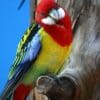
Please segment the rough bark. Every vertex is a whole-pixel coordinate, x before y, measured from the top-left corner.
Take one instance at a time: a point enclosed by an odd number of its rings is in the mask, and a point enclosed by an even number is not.
[[[59,76],[60,77],[68,77],[73,80],[78,87],[77,88],[80,92],[79,97],[76,99],[81,100],[99,100],[100,98],[100,0],[80,0],[82,1],[76,0],[71,0],[75,2],[69,2],[73,4],[69,4],[72,5],[69,12],[72,17],[73,21],[79,16],[77,23],[76,22],[74,33],[75,35],[73,43],[73,49],[72,54],[70,57],[70,62],[66,67],[66,64],[65,63],[66,68],[64,70]],[[80,17],[79,15],[80,12]]]
[[[73,48],[72,53],[70,57],[70,62],[68,63],[65,62],[65,67],[63,71],[57,76],[57,80],[54,79],[52,83],[49,84],[49,90],[47,90],[46,79],[47,81],[46,77],[44,80],[44,84],[40,85],[38,89],[41,90],[41,86],[44,87],[42,92],[43,94],[43,91],[46,91],[46,93],[44,93],[54,100],[96,100],[100,100],[100,0],[58,0],[60,4],[64,6],[65,9],[67,9],[72,19],[73,25],[74,25],[73,32],[75,35],[74,34]],[[66,95],[71,96],[73,96],[73,98],[67,98]],[[54,89],[51,87],[55,87],[55,92],[54,93]],[[56,91],[60,91],[60,93],[56,92]],[[42,77],[40,81],[44,78]],[[58,95],[60,95],[60,99],[59,97]],[[44,100],[46,99],[42,99],[40,100]],[[59,80],[59,82],[56,81]],[[70,89],[68,88],[69,86],[70,88]],[[56,97],[57,95],[58,97],[58,98]],[[47,78],[50,79],[52,78]],[[74,86],[75,88],[72,87]],[[73,95],[74,92],[74,97]],[[62,90],[63,88],[63,92]],[[53,94],[53,98],[52,96]]]
[[[37,0],[30,0],[30,19],[32,20],[30,20],[32,23],[35,17],[35,9],[37,4]]]

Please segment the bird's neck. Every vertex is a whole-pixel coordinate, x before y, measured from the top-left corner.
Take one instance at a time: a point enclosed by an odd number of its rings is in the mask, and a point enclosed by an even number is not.
[[[70,18],[69,21],[67,17],[66,17],[64,18],[57,23],[59,24],[53,25],[43,25],[44,28],[47,33],[51,35],[51,36],[54,40],[55,41],[61,46],[64,46],[62,47],[70,45],[72,41],[72,32]]]

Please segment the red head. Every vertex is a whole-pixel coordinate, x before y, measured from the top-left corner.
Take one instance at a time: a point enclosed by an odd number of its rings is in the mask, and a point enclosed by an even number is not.
[[[68,15],[65,10],[56,3],[55,0],[41,0],[37,7],[36,12],[36,19],[35,17],[36,22],[40,24],[43,28],[44,26],[45,31],[49,32],[47,33],[50,34],[55,41],[62,46],[64,46],[69,45],[72,41],[72,37],[71,22],[70,17]]]
[[[53,8],[57,7],[57,6],[54,0],[41,0],[37,7],[36,12],[36,16],[35,20],[39,23],[42,24],[41,20],[46,17],[47,17],[49,13]]]

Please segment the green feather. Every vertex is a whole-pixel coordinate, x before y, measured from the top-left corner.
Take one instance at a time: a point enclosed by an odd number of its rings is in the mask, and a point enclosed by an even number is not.
[[[26,53],[25,51],[25,47],[28,43],[30,40],[30,38],[32,38],[31,34],[32,36],[32,31],[33,31],[37,24],[34,22],[26,31],[20,41],[18,45],[18,46],[15,59],[12,66],[11,67],[10,71],[8,75],[8,79],[10,80],[13,76],[17,67],[20,63],[24,57]]]

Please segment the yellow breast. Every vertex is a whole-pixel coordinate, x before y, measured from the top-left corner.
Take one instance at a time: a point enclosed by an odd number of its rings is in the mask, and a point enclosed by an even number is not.
[[[71,46],[69,46],[63,47],[56,43],[49,34],[45,32],[43,28],[41,29],[40,29],[39,33],[41,37],[41,39],[42,47],[38,56],[35,62],[33,62],[33,63],[29,70],[25,75],[23,79],[23,83],[25,84],[29,84],[35,81],[40,75],[49,74],[55,75],[62,69],[64,61],[66,60],[69,55],[71,50]]]
[[[40,36],[41,34],[42,40],[41,39],[42,46],[41,51],[39,56],[38,57],[38,58],[35,63],[35,65],[38,65],[47,69],[48,72],[49,70],[49,72],[54,74],[58,73],[61,68],[62,68],[62,64],[64,63],[66,57],[66,60],[69,55],[71,50],[71,45],[69,46],[63,47],[59,45],[59,44],[55,42],[49,34],[45,32],[43,28],[39,31]]]

